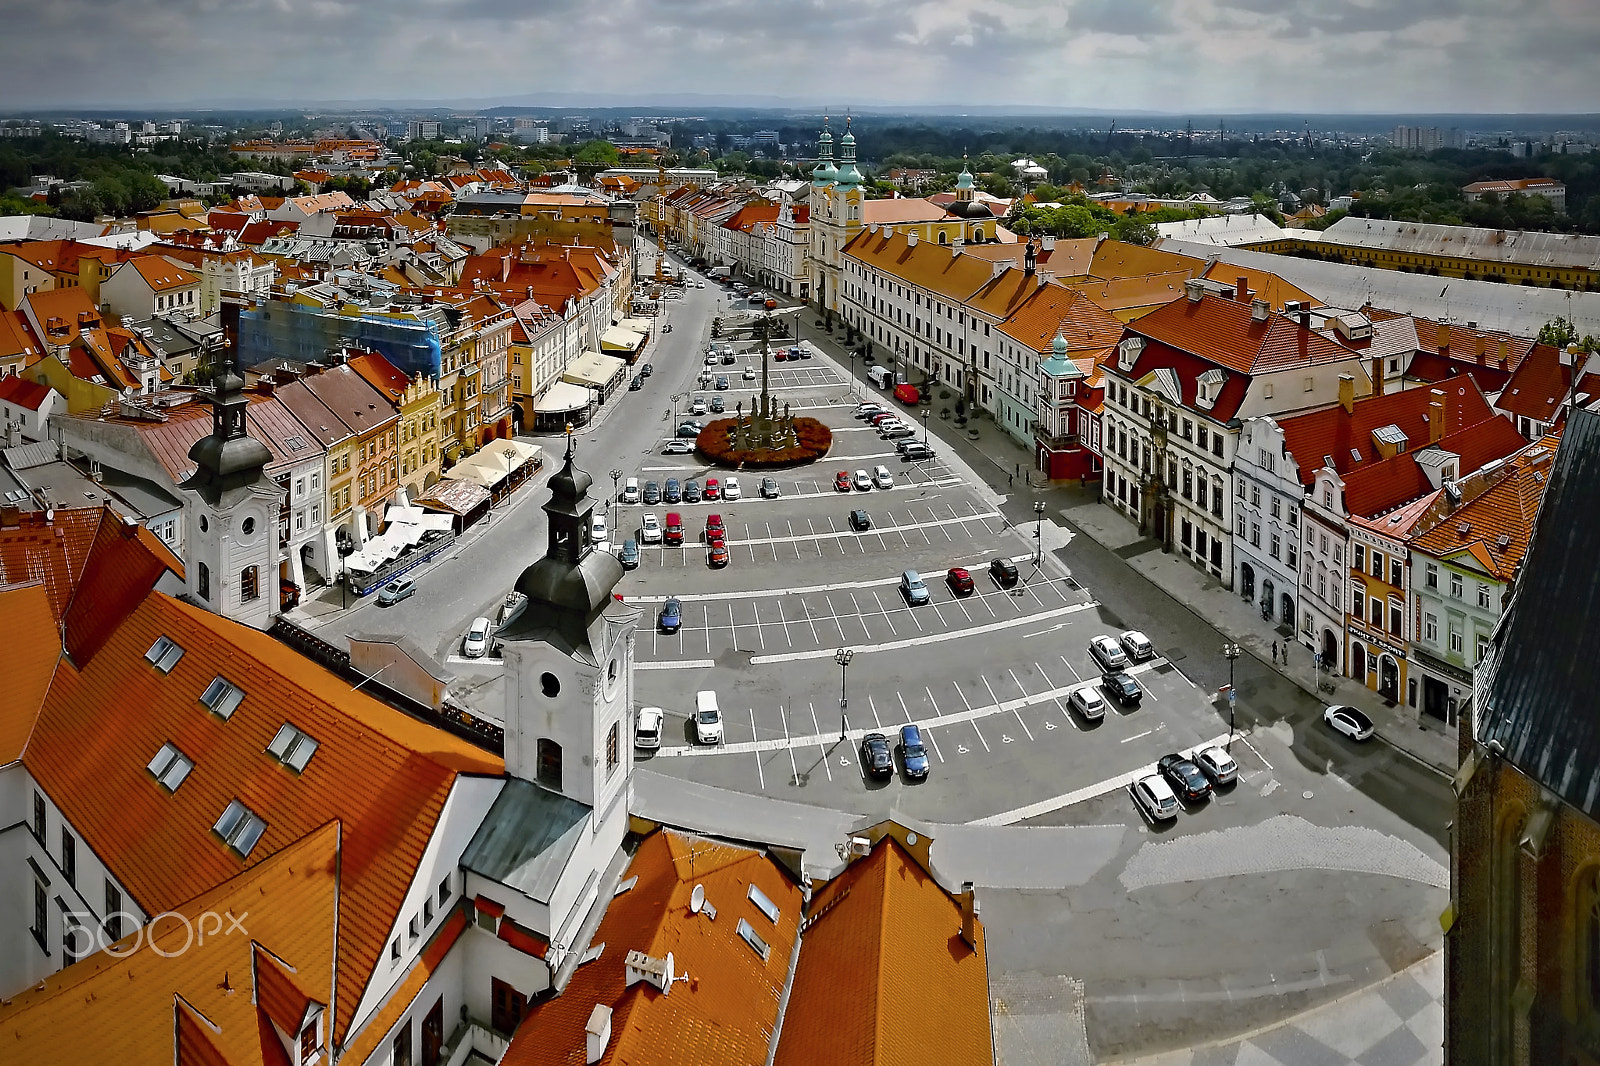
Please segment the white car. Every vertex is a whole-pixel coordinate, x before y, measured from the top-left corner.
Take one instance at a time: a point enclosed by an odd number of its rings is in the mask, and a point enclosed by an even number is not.
[[[855,490],[860,491],[870,491],[873,486],[873,480],[866,470],[860,469],[855,471],[852,479],[852,483]]]
[[[1339,705],[1334,705],[1326,708],[1323,715],[1324,722],[1336,731],[1341,733],[1355,741],[1364,741],[1370,739],[1375,731],[1375,725],[1367,715],[1354,707]]]
[[[1128,657],[1119,643],[1108,635],[1098,635],[1090,641],[1089,651],[1098,664],[1106,671],[1117,671],[1128,667]]]
[[[661,543],[662,539],[662,527],[658,518],[654,513],[647,513],[642,516],[640,528],[640,542],[644,544]]]
[[[640,488],[638,478],[629,477],[624,483],[621,496],[621,502],[625,504],[636,504],[640,502]]]
[[[490,622],[488,618],[480,616],[473,621],[463,644],[463,654],[470,659],[484,656],[488,650]]]
[[[680,439],[668,440],[663,448],[663,454],[692,454],[694,451],[694,446],[692,442]]]
[[[704,361],[705,366],[710,367],[718,365],[720,359],[714,354],[707,356]]]
[[[724,502],[740,500],[742,494],[740,486],[736,477],[731,476],[724,479],[722,483],[722,495]]]
[[[1120,634],[1119,641],[1130,660],[1136,663],[1145,661],[1154,657],[1155,651],[1152,643],[1146,635],[1139,631],[1130,630]]]
[[[1176,818],[1179,811],[1179,803],[1175,794],[1164,778],[1158,775],[1152,775],[1140,779],[1133,784],[1132,790],[1135,801],[1148,818],[1153,822],[1166,821]]]
[[[903,422],[890,422],[880,426],[880,434],[883,439],[890,439],[910,437],[915,435],[916,431],[912,426]]]
[[[690,413],[695,416],[701,416],[708,414],[708,409],[706,401],[703,398],[697,397],[691,402]]]
[[[661,744],[664,713],[660,707],[644,707],[639,710],[636,722],[634,746],[638,749],[647,750],[658,749]]]
[[[1085,720],[1099,720],[1105,716],[1105,700],[1095,683],[1089,682],[1079,686],[1070,693],[1068,702]]]
[[[886,466],[879,465],[874,468],[873,475],[873,483],[876,488],[885,490],[895,488],[895,483],[892,475]]]
[[[1232,783],[1237,779],[1238,766],[1225,749],[1219,746],[1210,746],[1195,753],[1192,760],[1212,782],[1216,786]]]
[[[606,519],[603,515],[596,514],[591,518],[590,529],[590,540],[597,547],[604,548],[609,540],[609,532]]]
[[[757,375],[755,369],[751,366],[747,365],[742,372],[742,379],[748,381],[756,379]]]
[[[696,693],[695,729],[697,742],[704,745],[717,745],[723,742],[723,725],[716,693],[710,690],[701,690]]]

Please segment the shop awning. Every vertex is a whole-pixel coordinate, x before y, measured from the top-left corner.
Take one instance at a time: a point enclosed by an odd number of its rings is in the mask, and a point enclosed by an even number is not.
[[[490,493],[482,486],[470,480],[453,478],[453,470],[451,477],[441,480],[415,501],[419,507],[464,516],[490,502]]]
[[[562,381],[551,385],[535,405],[534,410],[536,414],[564,414],[584,410],[591,402],[593,398],[589,389],[583,386]]]
[[[625,374],[625,363],[591,350],[582,353],[568,365],[561,381],[577,385],[600,389],[604,389],[620,375]]]
[[[603,332],[601,340],[602,351],[631,353],[637,351],[644,340],[643,335],[620,326],[610,326]]]
[[[625,318],[618,322],[617,326],[642,335],[648,335],[653,329],[652,321],[648,318]]]
[[[451,471],[452,476],[468,479],[490,488],[497,486],[512,473],[526,464],[538,460],[542,450],[539,446],[511,439],[501,439],[492,442],[472,456],[457,464]]]

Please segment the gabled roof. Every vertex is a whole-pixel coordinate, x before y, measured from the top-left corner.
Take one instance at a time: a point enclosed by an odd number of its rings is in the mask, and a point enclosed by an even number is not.
[[[1555,423],[1560,406],[1566,400],[1573,377],[1573,366],[1562,362],[1562,353],[1550,345],[1539,344],[1534,346],[1506,382],[1496,401],[1496,407],[1513,415],[1522,416],[1548,424]]]
[[[1351,350],[1279,313],[1269,312],[1264,320],[1254,319],[1251,305],[1204,294],[1200,300],[1178,299],[1137,320],[1130,330],[1237,372],[1253,374],[1315,364],[1345,361],[1357,356]]]
[[[1388,425],[1398,426],[1406,436],[1409,451],[1427,444],[1430,430],[1428,415],[1434,389],[1415,388],[1355,399],[1351,413],[1339,405],[1276,420],[1284,434],[1284,448],[1298,462],[1300,483],[1310,487],[1318,470],[1327,466],[1328,456],[1339,475],[1383,461],[1371,434]],[[1472,379],[1457,379],[1437,388],[1443,393],[1444,419],[1441,435],[1448,435],[1487,419],[1494,413]]]
[[[61,640],[48,593],[42,583],[0,587],[0,617],[7,619],[7,683],[0,691],[0,768],[20,758],[36,722],[62,653]]]
[[[1109,311],[1163,306],[1184,295],[1184,282],[1192,276],[1192,272],[1185,269],[1164,273],[1119,278],[1075,280],[1071,284],[1091,298],[1098,306]]]
[[[336,1036],[341,1037],[376,966],[426,845],[458,773],[501,774],[502,760],[388,707],[263,633],[150,591],[87,662],[60,668],[23,757],[24,764],[144,913],[159,913],[229,880],[295,842],[331,818],[343,825]],[[265,821],[265,832],[243,858],[220,840],[211,827],[235,798]],[[286,721],[319,743],[302,773],[288,769],[266,750]],[[176,791],[169,792],[152,778],[145,765],[165,743],[173,743],[195,766]],[[226,720],[208,711],[199,698],[218,676],[241,688],[244,697]],[[163,636],[184,650],[168,674],[153,668],[145,654]],[[138,707],[140,714],[107,715],[110,707]]]
[[[52,519],[47,520],[44,512],[21,512],[13,518],[8,514],[0,528],[0,584],[19,584],[38,581],[46,588],[54,618],[58,620],[65,615],[106,510],[101,508],[54,509]]]
[[[999,327],[1002,332],[1034,351],[1049,354],[1058,333],[1066,339],[1069,352],[1101,351],[1113,348],[1122,336],[1123,324],[1076,290],[1057,285],[1043,285],[1037,287]]]
[[[409,380],[405,373],[397,368],[379,353],[365,353],[349,357],[347,362],[367,383],[380,392],[395,406],[399,406]]]
[[[188,921],[170,920],[147,926],[136,951],[130,936],[120,942],[121,959],[103,951],[67,967],[0,1005],[0,1028],[5,1031],[9,1059],[44,1066],[113,1061],[122,1066],[190,1066],[198,1062],[231,1066],[280,1066],[288,1061],[281,1044],[257,1006],[252,961],[262,948],[288,963],[309,995],[325,1001],[330,994],[339,893],[339,826],[330,822],[305,834],[262,863],[170,909]],[[237,917],[249,934],[196,936],[193,930],[205,914]]]
[[[932,1061],[951,1066],[989,1066],[993,1061],[986,959],[981,923],[977,927],[977,951],[961,938],[962,909],[891,835],[884,837],[867,857],[857,860],[813,897],[774,1066],[915,1066]]]
[[[0,401],[37,412],[52,390],[50,386],[14,375],[0,379]]]
[[[1470,551],[1488,573],[1505,582],[1513,579],[1528,549],[1558,448],[1560,438],[1546,437],[1532,448],[1510,460],[1505,475],[1471,501],[1447,515],[1439,524],[1415,537],[1412,544],[1415,549],[1443,560]]]
[[[926,199],[920,198],[890,198],[886,199],[865,199],[861,204],[861,219],[863,226],[877,225],[896,225],[908,223],[919,223],[945,220],[951,218],[945,208]]]
[[[863,230],[845,246],[844,253],[888,275],[902,279],[906,283],[937,294],[956,304],[965,302],[989,282],[993,271],[989,263],[957,253],[951,245],[921,240],[912,243],[909,234],[879,228]]]
[[[579,965],[563,993],[530,1009],[501,1062],[503,1066],[551,1066],[586,1063],[586,1023],[597,1003],[611,1008],[611,1038],[600,1062],[612,1066],[656,1062],[745,1065],[767,1061],[798,935],[801,903],[799,890],[775,862],[763,853],[661,829],[640,844],[625,876],[636,883],[611,900],[592,942],[605,945],[598,959]],[[625,985],[625,959],[634,949],[658,960],[672,954],[679,981],[665,994],[646,981]],[[691,913],[690,895],[698,883],[718,914]],[[743,920],[769,948],[765,960],[737,932]],[[749,897],[752,884],[778,909],[777,922],[770,920]]]
[[[1206,260],[1172,252],[1116,240],[1105,240],[1098,243],[1088,272],[1093,278],[1103,280],[1165,274],[1181,273],[1188,277],[1198,277],[1207,267]],[[1179,293],[1183,291],[1180,284]]]
[[[20,311],[0,311],[0,360],[16,356],[22,357],[24,370],[43,356],[43,350],[38,340],[33,335],[25,317]]]
[[[1498,743],[1508,762],[1593,821],[1600,820],[1600,717],[1592,694],[1600,688],[1600,657],[1594,653],[1600,637],[1600,614],[1593,608],[1600,595],[1600,524],[1593,519],[1600,510],[1600,414],[1582,409],[1573,414],[1563,435],[1516,591],[1478,676],[1477,739],[1484,744]]]
[[[1346,511],[1350,514],[1370,517],[1388,513],[1396,508],[1437,491],[1417,458],[1432,448],[1459,456],[1457,478],[1467,476],[1491,461],[1512,455],[1527,444],[1504,415],[1495,415],[1455,433],[1444,436],[1435,444],[1402,453],[1390,459],[1351,471],[1343,478]]]

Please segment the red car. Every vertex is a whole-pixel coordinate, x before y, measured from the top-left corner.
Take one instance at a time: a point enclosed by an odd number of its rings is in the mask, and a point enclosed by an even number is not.
[[[975,586],[968,569],[957,567],[950,569],[947,573],[947,582],[953,591],[958,594],[963,595],[973,593]]]
[[[852,491],[851,477],[848,471],[840,471],[836,474],[835,487],[837,491],[847,493]]]
[[[729,561],[729,553],[727,547],[721,541],[712,544],[708,553],[708,564],[714,568],[722,568],[727,566]]]
[[[773,361],[785,361],[787,357],[784,349],[778,349],[772,352],[772,357]]]
[[[884,411],[867,416],[867,420],[871,425],[876,426],[885,421],[893,419],[898,419],[898,415],[894,412],[890,411]]]
[[[714,501],[721,499],[721,489],[719,480],[716,478],[708,478],[705,483],[704,487],[703,498],[708,501]]]
[[[723,517],[720,514],[714,513],[707,516],[706,529],[708,536],[714,531],[719,534],[723,533],[724,527]]]

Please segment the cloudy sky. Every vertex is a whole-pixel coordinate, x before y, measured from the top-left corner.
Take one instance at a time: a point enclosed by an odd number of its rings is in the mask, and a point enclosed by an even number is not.
[[[1010,104],[1117,111],[1505,112],[1600,111],[1600,2],[1591,0],[769,0],[0,0],[0,109],[258,101],[425,100],[451,102],[555,92],[643,97],[687,93],[788,99],[797,104]]]

